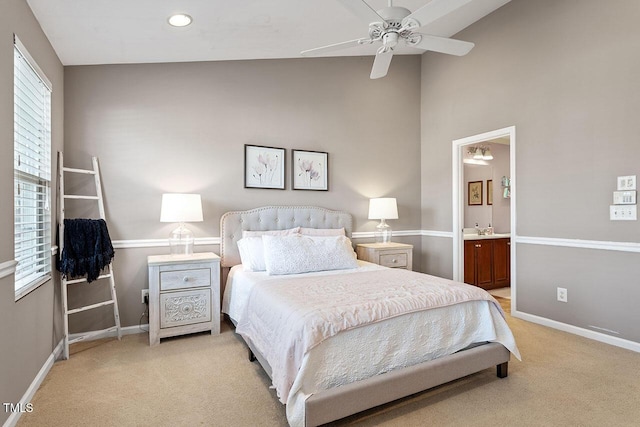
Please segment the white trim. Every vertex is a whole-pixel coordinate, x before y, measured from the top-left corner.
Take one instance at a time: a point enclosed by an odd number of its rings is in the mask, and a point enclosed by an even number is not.
[[[8,276],[14,274],[16,269],[17,263],[18,262],[14,260],[10,260],[0,264],[0,279]]]
[[[513,311],[511,314],[513,317],[555,329],[581,336],[590,339],[634,351],[640,353],[640,343],[635,342],[579,327],[534,315],[517,311]]]
[[[514,236],[512,233],[512,240],[516,243],[579,248],[640,253],[640,243],[630,242],[621,242],[588,240],[561,238],[538,237],[526,236]],[[117,240],[112,242],[115,249],[145,248],[148,247],[167,247],[169,242],[165,239],[139,239],[137,240]],[[451,238],[455,238],[455,233],[450,231],[426,230],[399,230],[392,233],[395,237],[408,237],[415,236],[430,237]],[[220,237],[195,238],[195,245],[220,245]],[[374,232],[352,232],[352,238],[355,239],[375,238]],[[8,261],[0,265],[0,278],[1,278],[14,272],[6,270],[12,268],[8,264],[16,261]],[[52,254],[57,253],[57,247],[52,247]]]
[[[148,324],[143,324],[139,325],[125,327],[121,327],[121,335],[129,335],[148,332]],[[93,335],[90,337],[82,341],[91,341],[101,339],[108,337],[117,337],[117,333],[116,329],[111,331]],[[69,339],[70,341],[74,339],[88,334],[92,334],[92,331],[88,332],[69,334]],[[141,328],[146,327],[146,330]]]
[[[603,241],[589,240],[558,238],[537,237],[521,236],[516,236],[515,239],[516,243],[528,244],[578,248],[602,250],[629,252],[640,252],[640,243],[630,242],[621,242]]]
[[[423,235],[421,230],[398,230],[400,231],[392,230],[392,237],[411,236],[419,236]],[[375,238],[375,232],[371,231],[372,232],[352,232],[350,236],[354,239]]]
[[[438,237],[453,238],[454,234],[453,232],[444,231],[426,230],[421,230],[421,236],[434,237]]]
[[[138,239],[134,240],[116,240],[112,241],[112,244],[115,249],[144,248],[155,247],[168,247],[169,245],[168,239]],[[196,246],[201,245],[220,245],[221,237],[206,237],[204,238],[195,238],[194,243]]]
[[[499,138],[509,138],[510,152],[511,205],[510,209],[511,213],[511,234],[516,235],[516,202],[515,198],[516,172],[516,142],[515,125],[500,129],[455,140],[452,143],[452,209],[453,247],[453,280],[462,281],[464,274],[464,248],[462,236],[464,204],[463,173],[462,150],[464,146]],[[515,307],[516,245],[511,245],[511,278],[512,298]]]
[[[62,353],[63,341],[60,341],[56,347],[46,360],[42,367],[18,403],[23,407],[30,403],[36,392],[48,374],[54,363]],[[16,426],[22,414],[21,412],[11,412],[3,427],[12,427]]]

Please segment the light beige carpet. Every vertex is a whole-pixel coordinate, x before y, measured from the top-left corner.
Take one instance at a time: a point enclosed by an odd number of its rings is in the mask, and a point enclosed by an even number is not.
[[[500,288],[489,290],[488,292],[495,297],[509,299],[511,299],[511,289],[510,287],[506,287],[504,288]]]
[[[223,325],[221,336],[199,334],[163,340],[159,346],[149,348],[147,334],[127,335],[120,341],[111,339],[73,345],[70,360],[56,362],[32,401],[35,410],[20,417],[20,426],[286,426],[285,410],[269,387],[269,381],[257,363],[248,362],[245,348],[228,325]],[[333,425],[391,426],[638,426],[640,422],[640,354],[508,317],[523,357],[523,362],[511,359],[508,379],[498,379],[493,368],[454,382],[339,421]]]

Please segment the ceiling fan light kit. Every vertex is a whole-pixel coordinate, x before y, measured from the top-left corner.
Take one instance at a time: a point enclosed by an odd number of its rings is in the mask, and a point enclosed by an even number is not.
[[[393,56],[394,50],[400,41],[411,47],[459,56],[465,55],[474,47],[473,43],[421,33],[426,26],[467,4],[472,0],[433,0],[413,13],[404,7],[393,6],[392,0],[388,1],[388,6],[378,11],[374,11],[364,0],[339,0],[342,5],[362,20],[368,23],[369,29],[369,37],[357,39],[302,51],[302,56],[315,55],[377,42],[382,42],[382,46],[377,50],[370,78],[374,79],[386,76]]]

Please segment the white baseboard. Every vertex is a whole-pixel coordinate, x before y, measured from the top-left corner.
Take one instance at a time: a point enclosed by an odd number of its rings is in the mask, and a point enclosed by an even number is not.
[[[514,311],[510,314],[514,317],[534,323],[580,336],[597,341],[626,349],[640,353],[640,343],[616,337],[602,333],[590,330],[534,315],[518,311]]]
[[[141,325],[132,326],[126,327],[121,327],[121,331],[122,335],[128,335],[148,332],[148,324],[143,324]],[[93,336],[89,339],[85,341],[90,341],[110,337],[117,337],[117,331],[111,331],[107,332]],[[84,334],[77,333],[69,335],[69,339],[72,340]],[[140,328],[145,328],[144,330]]]

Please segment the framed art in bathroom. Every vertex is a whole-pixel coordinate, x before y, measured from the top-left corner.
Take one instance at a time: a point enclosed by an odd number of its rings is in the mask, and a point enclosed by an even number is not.
[[[483,205],[483,181],[469,181],[468,184],[468,205],[470,206],[479,205]]]

